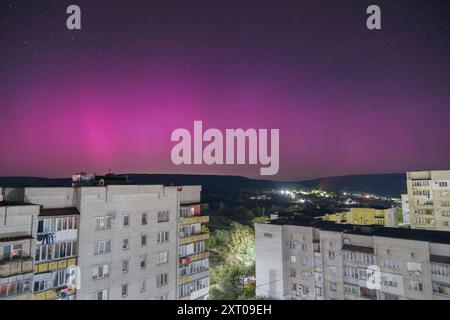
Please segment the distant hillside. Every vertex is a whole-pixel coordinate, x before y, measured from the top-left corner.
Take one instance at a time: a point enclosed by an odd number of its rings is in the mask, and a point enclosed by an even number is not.
[[[406,178],[405,174],[385,174],[359,175],[323,178],[311,180],[295,182],[281,182],[265,180],[258,180],[237,176],[201,175],[165,174],[129,174],[130,182],[136,184],[153,184],[176,185],[202,185],[204,192],[222,192],[242,190],[252,190],[301,186],[308,188],[318,188],[330,191],[355,191],[376,193],[380,195],[395,196],[397,197],[406,190]],[[71,182],[70,178],[61,178],[57,179],[33,177],[0,177],[0,186],[70,186]]]
[[[399,197],[401,193],[406,192],[406,174],[373,174],[369,175],[355,175],[323,178],[299,182],[307,188],[318,188],[329,191],[354,191],[375,193],[379,195]]]

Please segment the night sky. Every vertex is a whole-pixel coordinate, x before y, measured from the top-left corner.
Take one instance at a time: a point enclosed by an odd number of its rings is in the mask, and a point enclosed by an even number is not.
[[[450,169],[450,1],[347,0],[343,1],[262,1],[194,1],[147,0],[135,1],[15,1],[1,0],[0,8],[0,175],[65,177],[82,170],[101,174],[111,169],[115,172],[237,174],[258,178],[260,166],[176,166],[171,163],[170,152],[174,144],[169,138],[175,128],[193,128],[193,120],[202,120],[204,128],[280,128],[280,172],[272,179],[287,180],[338,175],[401,172],[418,169]],[[366,7],[371,4],[380,5],[382,12],[382,30],[369,31],[366,27]],[[82,30],[69,31],[66,27],[66,7],[71,4],[80,5],[82,13]]]

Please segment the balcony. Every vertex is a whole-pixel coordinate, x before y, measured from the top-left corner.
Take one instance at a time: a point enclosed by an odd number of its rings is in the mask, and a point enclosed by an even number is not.
[[[21,257],[17,258],[12,258],[14,259],[0,261],[0,278],[2,278],[20,274],[28,273],[32,272],[33,268],[33,259],[30,257]]]
[[[201,251],[203,252],[193,253],[189,255],[183,256],[179,258],[180,260],[180,264],[189,263],[191,262],[200,260],[205,259],[209,257],[209,251]]]
[[[179,245],[182,245],[195,242],[209,239],[210,235],[210,233],[208,232],[203,232],[205,233],[201,233],[192,235],[185,237],[179,239]]]
[[[180,224],[183,225],[189,224],[204,223],[208,223],[209,221],[209,216],[205,216],[197,215],[199,216],[192,215],[194,216],[184,216],[186,217],[181,216],[180,219]]]
[[[203,270],[193,273],[186,275],[180,277],[179,284],[182,285],[199,279],[204,278],[209,276],[209,270],[208,268],[204,270]]]
[[[50,289],[42,292],[34,293],[32,299],[35,300],[55,300],[59,299],[64,300],[68,297],[73,295],[77,293],[75,288],[69,288],[65,286],[62,288]]]

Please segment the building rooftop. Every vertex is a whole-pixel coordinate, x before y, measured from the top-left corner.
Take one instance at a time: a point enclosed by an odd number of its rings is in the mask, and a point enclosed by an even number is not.
[[[386,227],[379,225],[366,225],[344,224],[340,224],[328,221],[324,221],[307,216],[297,215],[291,215],[270,221],[269,224],[284,225],[291,225],[313,227],[321,230],[338,232],[361,235],[384,237],[418,241],[424,241],[438,243],[450,244],[450,232],[415,229]]]
[[[0,207],[4,207],[19,206],[30,206],[35,205],[37,204],[28,203],[24,203],[12,201],[0,201]]]
[[[39,216],[59,216],[74,215],[78,215],[80,214],[77,208],[73,207],[69,207],[65,208],[59,208],[45,209],[41,209],[40,212]]]

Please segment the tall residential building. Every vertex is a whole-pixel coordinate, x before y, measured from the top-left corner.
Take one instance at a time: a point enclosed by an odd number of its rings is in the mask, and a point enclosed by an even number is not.
[[[34,268],[33,291],[33,300],[76,300],[77,263],[78,249],[78,235],[79,213],[78,209],[73,207],[65,208],[41,209],[39,214],[38,221],[37,237],[34,245],[35,253]]]
[[[31,299],[32,295],[33,269],[34,247],[34,243],[36,236],[38,222],[37,221],[40,206],[19,204],[4,201],[0,201],[0,299],[9,299],[26,300]]]
[[[411,228],[434,230],[450,231],[450,170],[445,171],[416,171],[407,173],[407,186],[410,212]]]
[[[5,197],[40,205],[39,227],[34,251],[39,255],[35,263],[35,299],[145,299],[202,299],[207,296],[209,285],[208,254],[205,248],[205,241],[210,235],[203,224],[209,221],[207,216],[201,216],[200,207],[201,186],[125,185],[110,185],[102,181],[99,187],[81,183],[73,187],[11,188],[6,190]],[[64,277],[71,279],[69,283],[58,282]]]
[[[398,208],[384,208],[380,207],[366,208],[358,208],[354,207],[347,211],[334,213],[332,214],[327,214],[322,217],[322,220],[327,221],[331,221],[337,223],[359,224],[362,225],[382,225],[386,226],[391,227],[397,226],[397,222]]]
[[[409,199],[408,194],[401,194],[402,212],[402,225],[410,225],[411,223],[410,216]]]
[[[403,228],[390,228],[379,226],[367,226],[331,223],[302,217],[284,217],[266,224],[255,224],[256,248],[256,297],[280,299],[304,299],[308,300],[337,299],[361,300],[436,299],[450,299],[450,240],[449,233],[440,231],[418,230]]]

